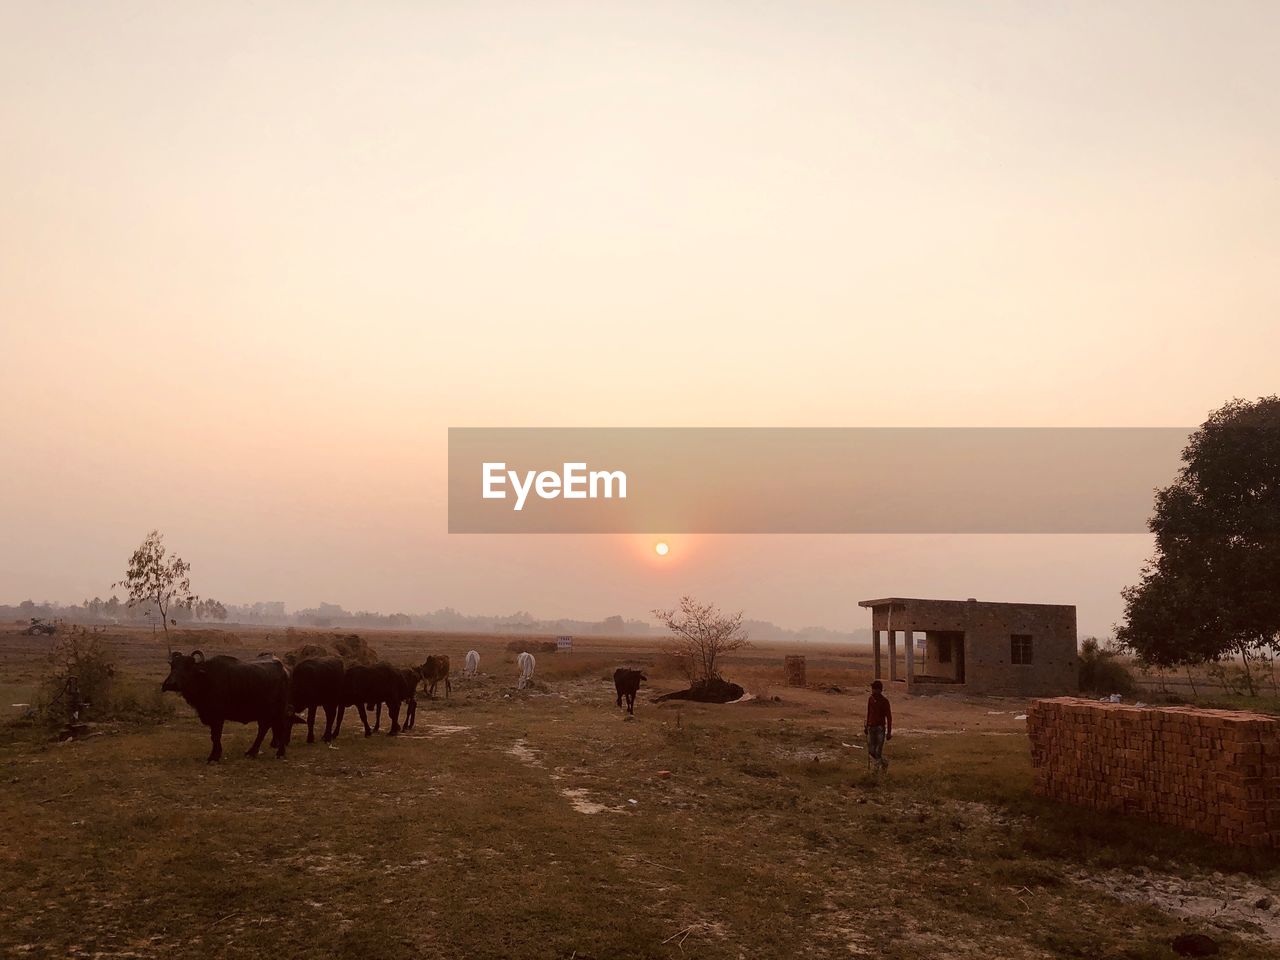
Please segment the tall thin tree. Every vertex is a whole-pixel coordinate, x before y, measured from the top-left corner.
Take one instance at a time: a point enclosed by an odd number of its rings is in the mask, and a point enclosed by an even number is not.
[[[199,601],[199,597],[192,593],[190,581],[191,565],[176,555],[168,555],[162,535],[158,530],[152,530],[130,557],[125,578],[111,586],[125,588],[128,592],[127,606],[132,607],[141,603],[149,603],[160,618],[168,642],[170,612],[177,607],[188,609]]]

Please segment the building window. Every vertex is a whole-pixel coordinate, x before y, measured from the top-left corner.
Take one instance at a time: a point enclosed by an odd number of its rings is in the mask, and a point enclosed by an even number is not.
[[[1032,663],[1032,636],[1024,634],[1013,634],[1011,638],[1011,663],[1015,665],[1028,665]]]

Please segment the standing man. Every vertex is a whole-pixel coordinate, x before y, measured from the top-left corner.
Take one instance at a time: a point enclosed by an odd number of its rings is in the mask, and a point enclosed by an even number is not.
[[[883,757],[884,744],[892,735],[892,716],[890,703],[883,693],[883,683],[876,679],[871,685],[872,692],[868,700],[864,733],[867,738],[868,755],[877,765],[877,770],[884,771],[888,769],[888,761]]]

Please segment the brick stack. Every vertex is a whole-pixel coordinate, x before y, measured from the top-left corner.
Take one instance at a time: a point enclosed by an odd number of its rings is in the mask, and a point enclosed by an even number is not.
[[[784,659],[784,669],[787,686],[803,687],[806,685],[806,664],[805,657],[800,655],[787,655]]]
[[[1033,701],[1027,717],[1034,771],[1034,790],[1041,795],[1099,810],[1127,814],[1206,833],[1230,844],[1280,847],[1280,720],[1255,713],[1182,707],[1148,708],[1066,697]]]

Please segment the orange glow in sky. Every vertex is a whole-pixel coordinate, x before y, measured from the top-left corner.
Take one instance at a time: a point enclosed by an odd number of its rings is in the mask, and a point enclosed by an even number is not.
[[[195,592],[230,602],[340,603],[350,609],[643,617],[687,594],[787,626],[867,627],[858,599],[900,595],[1077,603],[1081,635],[1108,631],[1152,546],[1150,537],[677,537],[664,558],[650,536],[449,536],[446,513],[447,428],[458,426],[1191,426],[1229,399],[1273,393],[1279,352],[1276,170],[1280,168],[1280,4],[649,4],[646,3],[328,4],[159,4],[127,17],[113,4],[6,4],[0,7],[0,451],[0,602],[109,596],[130,552],[153,527],[192,565]]]

